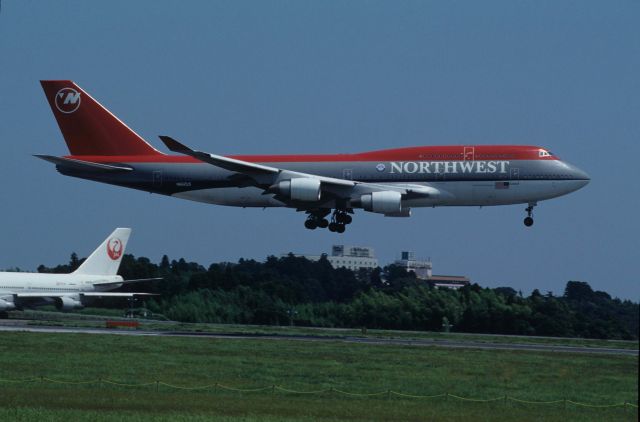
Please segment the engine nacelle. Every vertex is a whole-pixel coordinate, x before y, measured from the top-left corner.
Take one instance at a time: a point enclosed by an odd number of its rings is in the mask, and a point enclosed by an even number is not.
[[[384,216],[387,217],[411,217],[411,208],[401,208],[403,209],[399,212],[389,213],[385,213]]]
[[[16,308],[14,303],[10,301],[8,301],[4,299],[0,299],[0,312],[2,312],[12,310]]]
[[[55,304],[57,309],[64,311],[69,311],[77,309],[82,309],[84,306],[81,301],[71,297],[63,296],[64,297],[59,297],[55,299]]]
[[[294,179],[280,181],[276,186],[276,191],[280,194],[286,196],[292,200],[310,202],[319,201],[321,196],[321,183],[319,179],[311,178],[296,178]]]
[[[402,196],[399,192],[389,191],[382,191],[380,192],[374,192],[367,194],[361,196],[360,201],[363,209],[370,212],[386,214],[392,214],[401,213],[402,209],[401,200]]]

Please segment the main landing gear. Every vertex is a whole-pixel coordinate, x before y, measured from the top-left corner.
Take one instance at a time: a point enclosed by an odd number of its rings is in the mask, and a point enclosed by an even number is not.
[[[326,218],[322,217],[318,217],[312,214],[307,218],[307,219],[304,224],[307,229],[314,230],[319,227],[322,228],[326,228],[329,224],[328,220]]]
[[[537,203],[533,202],[535,203],[529,203],[527,208],[524,210],[527,212],[527,216],[524,220],[524,224],[527,228],[533,225],[534,221],[532,217],[533,210]]]
[[[325,217],[330,214],[330,210],[318,212],[310,212],[308,217],[304,224],[307,229],[314,230],[317,228],[327,228],[332,232],[343,233],[345,230],[347,225],[352,222],[352,217],[347,213],[353,211],[341,210],[337,209],[333,212],[330,221]]]

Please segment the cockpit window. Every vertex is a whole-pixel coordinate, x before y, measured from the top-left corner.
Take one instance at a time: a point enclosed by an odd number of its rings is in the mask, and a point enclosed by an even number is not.
[[[549,157],[554,155],[549,151],[542,149],[540,149],[539,152],[539,157]]]

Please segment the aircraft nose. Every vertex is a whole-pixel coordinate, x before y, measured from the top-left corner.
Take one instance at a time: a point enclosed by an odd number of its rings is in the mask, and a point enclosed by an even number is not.
[[[584,185],[588,184],[590,180],[591,180],[589,175],[584,171],[575,166],[571,166],[572,168],[572,172],[571,170],[572,175],[575,179],[580,180],[585,182]]]
[[[574,181],[575,186],[576,190],[581,188],[587,185],[591,181],[590,176],[586,172],[575,166],[567,163],[563,163],[568,167],[568,172],[571,177]]]
[[[590,178],[586,171],[582,170],[577,167],[574,166],[573,174],[575,178],[581,180],[585,182],[585,185],[591,181],[591,176]]]

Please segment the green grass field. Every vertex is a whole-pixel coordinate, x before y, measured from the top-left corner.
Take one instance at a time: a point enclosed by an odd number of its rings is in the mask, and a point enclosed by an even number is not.
[[[516,420],[582,421],[637,420],[638,413],[636,408],[587,408],[569,404],[525,404],[501,400],[489,403],[464,401],[453,398],[406,398],[385,394],[370,397],[348,396],[333,391],[316,394],[295,394],[269,388],[258,392],[236,392],[214,387],[202,390],[182,390],[154,384],[159,381],[178,386],[193,387],[215,384],[244,389],[276,385],[299,391],[335,389],[355,393],[394,391],[412,395],[433,395],[443,393],[478,399],[490,399],[508,396],[531,401],[570,400],[589,404],[637,403],[638,358],[626,356],[433,348],[405,346],[351,344],[329,341],[318,342],[195,338],[141,337],[76,334],[1,333],[0,338],[0,379],[9,380],[45,377],[60,381],[74,381],[105,379],[127,384],[152,383],[143,387],[125,387],[106,383],[70,384],[37,381],[21,383],[0,382],[0,420],[150,420],[293,421],[335,420],[374,421],[478,420],[483,421]]]

